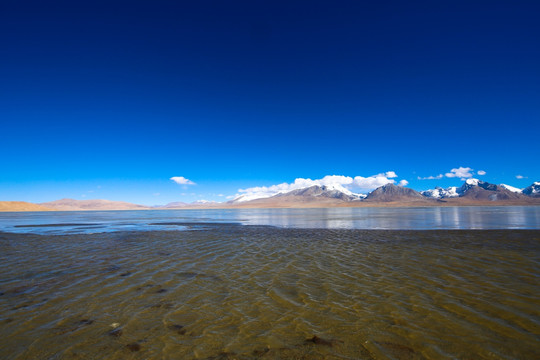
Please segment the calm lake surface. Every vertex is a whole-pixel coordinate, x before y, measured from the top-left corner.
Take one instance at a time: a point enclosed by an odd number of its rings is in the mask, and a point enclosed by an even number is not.
[[[414,230],[445,229],[540,229],[540,206],[507,206],[503,207],[437,207],[415,208],[338,208],[316,209],[239,209],[217,210],[161,210],[139,211],[97,211],[61,212],[0,213],[0,231],[23,233],[59,234],[74,233],[92,233],[116,231],[181,230],[187,228],[179,223],[206,222],[216,223],[231,222],[246,225],[266,225],[289,228],[365,229]]]
[[[408,208],[257,210],[137,211],[37,213],[0,213],[0,359],[456,359],[540,359],[540,211],[538,207],[472,207],[468,208]]]

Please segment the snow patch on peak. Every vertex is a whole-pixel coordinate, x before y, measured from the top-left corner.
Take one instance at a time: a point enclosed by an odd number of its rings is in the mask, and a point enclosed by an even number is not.
[[[471,178],[472,179],[468,179],[464,182],[466,182],[466,184],[476,186],[479,184],[479,179]]]
[[[365,194],[355,193],[351,191],[343,186],[339,184],[332,184],[330,185],[316,185],[327,191],[336,191],[341,192],[351,197],[353,197],[359,199],[364,199],[367,195]]]
[[[458,197],[459,195],[457,191],[458,188],[454,186],[455,187],[450,187],[445,189],[438,187],[434,189],[426,190],[421,192],[421,194],[427,197],[439,199],[455,197]]]
[[[339,191],[352,196],[354,193],[347,189],[343,186],[341,184],[333,183],[335,184],[320,185],[316,185],[326,190],[330,190],[330,191],[334,190]]]
[[[523,193],[529,196],[538,197],[540,196],[540,182],[535,182],[521,191]]]
[[[522,189],[517,188],[509,185],[504,184],[500,184],[501,187],[512,192],[517,193],[522,193]]]

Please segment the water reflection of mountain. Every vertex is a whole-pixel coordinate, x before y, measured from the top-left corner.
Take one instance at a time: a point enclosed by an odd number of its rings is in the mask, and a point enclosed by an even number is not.
[[[132,211],[121,211],[55,212],[3,213],[0,217],[0,231],[23,233],[63,234],[129,231],[182,230],[196,229],[196,226],[179,226],[185,223],[207,225],[214,222],[217,226],[224,223],[235,223],[245,225],[267,225],[286,228],[362,229],[423,230],[425,229],[540,229],[540,207],[530,206],[518,206],[488,207],[476,206],[472,207],[364,208],[265,209],[218,209],[196,210]]]

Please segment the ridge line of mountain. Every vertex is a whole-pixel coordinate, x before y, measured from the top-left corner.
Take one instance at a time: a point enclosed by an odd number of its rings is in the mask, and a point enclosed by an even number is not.
[[[224,203],[210,202],[197,202],[191,203],[177,202],[156,206],[145,206],[121,201],[101,200],[84,200],[64,199],[38,204],[26,202],[0,201],[0,211],[74,211],[97,210],[143,210],[213,208],[250,208],[329,207],[395,206],[456,206],[479,205],[540,205],[540,182],[535,182],[522,190],[505,184],[496,185],[476,179],[467,179],[461,187],[437,188],[419,192],[413,189],[388,183],[366,194],[356,194],[349,191],[345,192],[322,185],[315,185],[282,193],[278,193],[272,196],[245,201],[234,201],[239,198]]]

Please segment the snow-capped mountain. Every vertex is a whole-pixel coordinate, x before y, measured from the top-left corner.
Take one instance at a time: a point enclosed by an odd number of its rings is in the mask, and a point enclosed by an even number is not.
[[[540,197],[540,182],[536,182],[526,188],[522,189],[506,184],[495,185],[478,179],[467,179],[461,187],[450,187],[445,189],[438,187],[420,192],[421,194],[429,198],[440,199],[465,196],[469,193],[468,197],[483,198],[485,194],[490,199],[496,199],[500,200],[505,199],[515,199],[519,198],[519,195],[526,195],[530,197]],[[468,191],[473,190],[474,195]],[[478,193],[483,192],[483,195]]]
[[[528,196],[533,197],[540,197],[540,182],[534,182],[534,183],[522,190],[522,193]]]
[[[523,197],[523,195],[509,190],[501,186],[476,179],[467,179],[465,182],[457,191],[460,197],[465,197],[472,200],[486,200],[493,201],[519,199]]]
[[[312,185],[292,190],[288,189],[271,192],[270,191],[264,192],[263,191],[254,193],[242,194],[228,202],[230,204],[235,204],[262,199],[289,195],[292,196],[317,196],[329,198],[341,199],[347,201],[360,200],[366,197],[366,195],[354,193],[341,185],[337,184],[330,185]]]
[[[486,186],[483,184],[489,184],[477,179],[467,179],[463,185],[459,188],[454,186],[453,187],[449,187],[445,189],[440,187],[436,187],[435,189],[431,189],[423,191],[420,191],[422,195],[429,198],[440,199],[450,198],[462,196],[464,194],[470,189],[477,186],[482,182],[482,186]]]
[[[294,196],[323,197],[348,201],[361,200],[367,196],[363,194],[356,194],[346,189],[338,189],[334,186],[319,185],[315,185],[310,187],[301,189],[294,190],[289,192],[278,194],[273,197]]]
[[[459,195],[457,192],[458,187],[452,186],[454,187],[449,187],[445,189],[440,187],[437,187],[434,189],[427,190],[419,192],[424,196],[425,196],[429,198],[441,199],[454,197],[458,197]]]
[[[506,184],[502,184],[498,185],[489,183],[481,180],[472,178],[465,181],[461,187],[450,187],[445,189],[438,187],[434,189],[426,190],[420,193],[426,197],[437,199],[442,199],[458,197],[464,197],[476,200],[488,200],[492,201],[499,200],[510,200],[523,199],[523,195],[526,195],[530,197],[540,197],[540,182],[536,182],[524,189],[520,189]]]
[[[500,184],[501,187],[506,189],[512,192],[518,193],[522,193],[522,189],[517,188],[506,184]]]
[[[312,185],[294,189],[273,189],[261,187],[261,191],[241,195],[226,204],[228,205],[274,207],[284,206],[282,207],[311,206],[317,203],[317,206],[333,206],[348,202],[352,204],[346,206],[352,206],[371,203],[387,202],[398,203],[424,203],[428,205],[443,202],[456,205],[490,201],[507,201],[529,203],[534,200],[527,198],[530,196],[540,198],[540,182],[535,183],[522,191],[517,188],[505,184],[499,185],[493,184],[477,179],[468,179],[459,187],[437,188],[420,192],[405,187],[392,184],[387,184],[379,187],[367,195],[354,193],[340,185],[333,186],[325,185]]]
[[[457,192],[461,197],[465,194],[470,190],[476,187],[479,187],[486,190],[491,191],[495,191],[497,187],[497,185],[485,182],[478,179],[470,178],[472,179],[467,179],[463,185],[459,188],[458,187]]]

